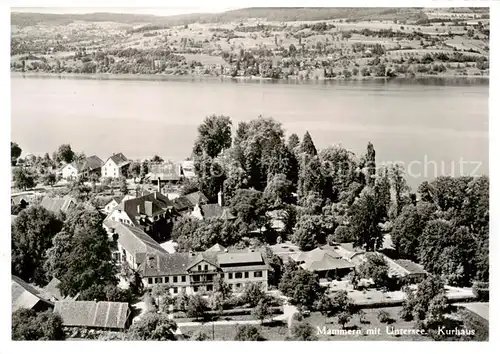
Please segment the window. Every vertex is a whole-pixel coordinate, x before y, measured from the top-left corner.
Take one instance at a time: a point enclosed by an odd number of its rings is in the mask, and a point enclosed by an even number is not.
[[[212,291],[213,290],[213,286],[211,285],[207,285],[207,291]]]
[[[213,281],[213,275],[212,274],[208,274],[206,277],[206,281]]]
[[[161,280],[163,279],[159,278],[155,278],[155,283],[161,283]]]
[[[148,278],[148,284],[153,284],[153,279],[152,278]]]
[[[204,270],[207,271],[208,269],[208,265],[204,265]]]
[[[194,286],[193,289],[193,291],[195,294],[198,290],[198,286]]]
[[[240,288],[241,286],[241,284],[240,283],[236,283],[236,288]]]
[[[249,272],[244,272],[244,278],[249,278]]]
[[[200,265],[198,265],[198,271],[201,271],[202,270],[202,266]]]
[[[181,278],[181,282],[186,282],[186,276],[182,276]]]
[[[176,294],[178,293],[178,288],[177,287],[173,287],[173,293]]]
[[[177,276],[174,276],[173,278],[173,282],[176,283],[177,283],[178,279],[177,280]]]
[[[228,273],[228,279],[233,279],[233,273]]]
[[[244,275],[240,272],[236,272],[235,274],[235,278],[237,279],[241,279],[243,276]]]
[[[168,283],[169,281],[169,277],[167,277],[169,276],[165,277],[165,283]]]
[[[262,276],[262,271],[255,271],[254,273],[254,277],[257,278],[263,277]]]

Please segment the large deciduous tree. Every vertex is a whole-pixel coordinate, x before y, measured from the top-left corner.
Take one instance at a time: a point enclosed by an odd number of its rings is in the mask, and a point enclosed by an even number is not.
[[[28,172],[28,170],[24,168],[20,167],[18,167],[13,170],[13,175],[14,185],[17,189],[24,190],[34,188],[36,185],[35,179],[32,173]]]
[[[73,162],[75,158],[75,154],[71,148],[72,147],[68,144],[62,144],[64,145],[60,145],[56,153],[56,160],[60,163],[69,163]]]
[[[204,152],[206,154],[212,158],[218,156],[221,151],[230,147],[231,145],[231,129],[232,123],[230,117],[221,115],[220,116],[212,115],[205,118],[205,120],[198,127],[198,136],[193,151],[196,156],[202,156]]]
[[[47,252],[47,259],[45,268],[50,275],[61,280],[60,289],[63,294],[73,296],[90,288],[96,283],[102,284],[104,290],[105,285],[116,286],[118,279],[116,278],[117,270],[112,257],[113,241],[109,240],[107,234],[102,225],[103,218],[98,211],[79,206],[69,214],[62,231],[54,239],[53,245]]]
[[[381,220],[380,210],[377,197],[374,191],[369,188],[365,188],[358,199],[353,204],[349,210],[349,226],[351,233],[354,237],[355,241],[355,245],[365,248],[366,251],[372,251],[377,247],[381,245],[382,239],[382,233],[379,224]]]
[[[29,282],[34,282],[41,285],[46,283],[47,280],[42,266],[45,260],[45,252],[52,247],[52,238],[62,229],[62,222],[51,212],[40,206],[32,206],[27,209],[21,211],[12,224],[12,236],[11,240],[12,248],[12,273]]]

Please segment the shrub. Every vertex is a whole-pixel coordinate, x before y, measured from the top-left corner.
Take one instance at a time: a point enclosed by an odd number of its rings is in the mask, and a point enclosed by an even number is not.
[[[475,282],[472,287],[472,291],[474,295],[475,296],[481,301],[489,301],[489,283],[487,282]]]
[[[382,323],[389,323],[393,321],[388,312],[384,310],[380,310],[377,315],[377,319]]]

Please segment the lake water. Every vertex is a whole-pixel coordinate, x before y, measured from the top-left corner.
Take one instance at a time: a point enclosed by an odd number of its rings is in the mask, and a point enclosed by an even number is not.
[[[60,144],[70,143],[74,151],[83,151],[88,155],[96,154],[104,160],[114,152],[122,152],[129,158],[142,158],[157,154],[167,159],[179,160],[189,156],[197,131],[197,127],[206,115],[223,114],[231,117],[235,129],[238,122],[250,120],[259,116],[272,117],[281,122],[287,134],[296,133],[301,137],[308,129],[318,149],[337,143],[357,153],[363,153],[369,140],[375,145],[377,162],[402,161],[410,170],[407,182],[414,188],[422,181],[443,174],[470,174],[480,164],[476,174],[488,174],[488,83],[446,82],[371,81],[308,83],[240,82],[216,79],[210,80],[171,79],[165,80],[100,80],[89,78],[69,78],[24,76],[15,73],[11,77],[12,126],[12,139],[20,145],[25,153],[42,154],[55,151]]]

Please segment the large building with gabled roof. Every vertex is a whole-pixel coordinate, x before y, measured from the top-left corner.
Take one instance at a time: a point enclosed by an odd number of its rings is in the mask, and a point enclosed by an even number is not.
[[[162,255],[155,254],[147,255],[145,261],[139,266],[137,271],[141,275],[145,288],[152,287],[156,285],[169,285],[172,296],[180,293],[193,294],[203,291],[212,291],[218,279],[223,279],[225,283],[229,284],[234,292],[242,292],[247,283],[257,283],[261,285],[263,290],[267,291],[268,284],[267,277],[269,267],[261,252],[252,250],[234,250],[230,251],[217,244],[203,252],[185,252]]]

